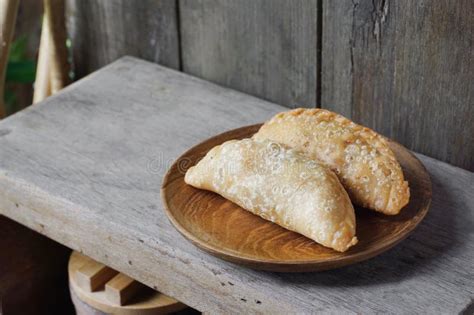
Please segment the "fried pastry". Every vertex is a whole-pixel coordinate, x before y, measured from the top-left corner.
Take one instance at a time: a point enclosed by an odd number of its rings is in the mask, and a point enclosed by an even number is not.
[[[190,168],[185,175],[185,182],[195,187],[215,192],[254,214],[288,229],[304,235],[320,244],[342,252],[358,242],[355,236],[355,219],[354,210],[349,197],[336,176],[331,170],[303,154],[280,144],[268,140],[260,141],[249,139],[232,140],[215,147],[196,165]]]
[[[408,184],[404,179],[402,170],[385,138],[368,128],[358,125],[342,116],[323,109],[297,109],[286,112],[279,113],[263,125],[253,138],[257,140],[267,139],[285,144],[308,154],[336,172],[341,182],[348,192],[351,199],[355,204],[390,215],[398,214],[403,207],[408,203],[410,195]]]

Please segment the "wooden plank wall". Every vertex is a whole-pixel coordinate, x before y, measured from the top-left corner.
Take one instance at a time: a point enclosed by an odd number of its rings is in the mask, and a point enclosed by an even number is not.
[[[474,94],[472,86],[474,75],[474,2],[469,0],[441,0],[437,1],[343,0],[192,0],[130,1],[69,0],[68,26],[73,45],[74,64],[79,78],[126,54],[153,61],[286,106],[324,107],[339,112],[400,142],[411,149],[467,169],[474,171]]]
[[[317,72],[317,0],[300,0],[296,1],[280,0],[180,0],[180,17],[183,70],[188,73],[289,107],[316,107]]]
[[[474,0],[412,1],[408,0],[396,1],[383,0],[341,1],[323,0],[322,89],[321,94],[323,107],[343,113],[356,121],[372,128],[414,150],[467,169],[474,170],[474,18]]]
[[[125,55],[132,55],[150,61],[156,62],[175,69],[179,69],[179,42],[176,0],[157,1],[153,0],[142,0],[138,1],[120,0],[109,1],[95,0],[67,0],[67,27],[72,44],[72,54],[76,76],[80,78]]]

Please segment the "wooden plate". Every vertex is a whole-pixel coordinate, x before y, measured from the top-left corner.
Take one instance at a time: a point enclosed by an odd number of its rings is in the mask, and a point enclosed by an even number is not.
[[[299,272],[327,270],[355,263],[375,256],[390,248],[405,238],[420,223],[427,213],[431,200],[431,183],[429,175],[420,161],[404,147],[392,141],[390,145],[403,169],[406,180],[409,182],[411,193],[410,203],[397,216],[388,216],[361,208],[356,208],[357,236],[360,242],[342,254],[326,248],[299,234],[292,232],[252,214],[233,203],[214,193],[194,188],[184,183],[184,175],[187,169],[197,163],[211,148],[228,140],[250,137],[258,130],[261,125],[254,125],[233,130],[213,137],[197,145],[182,155],[172,166],[164,178],[161,194],[168,217],[177,230],[198,247],[220,258],[258,269],[282,272]]]

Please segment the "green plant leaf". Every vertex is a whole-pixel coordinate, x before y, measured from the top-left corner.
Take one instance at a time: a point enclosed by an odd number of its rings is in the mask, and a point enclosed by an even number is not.
[[[6,74],[6,82],[26,83],[30,83],[34,82],[35,78],[36,66],[35,62],[30,60],[23,61],[10,61],[8,64]]]
[[[12,43],[10,47],[9,54],[9,61],[17,62],[22,61],[23,61],[27,58],[26,54],[27,50],[27,39],[26,35],[22,35],[13,42]]]
[[[5,92],[4,99],[7,113],[10,113],[12,108],[14,107],[17,101],[17,98],[13,91],[9,89],[6,89]]]

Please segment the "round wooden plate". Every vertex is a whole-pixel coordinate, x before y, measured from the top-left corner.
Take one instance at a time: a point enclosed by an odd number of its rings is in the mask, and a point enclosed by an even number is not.
[[[420,223],[427,213],[431,200],[431,183],[429,175],[420,161],[404,147],[397,143],[390,142],[391,147],[403,169],[405,177],[410,186],[411,196],[409,204],[397,216],[388,216],[361,208],[356,208],[357,236],[360,242],[343,253],[324,247],[301,235],[283,228],[250,213],[215,193],[197,189],[184,183],[184,175],[187,169],[195,164],[213,147],[231,139],[240,139],[250,137],[258,130],[261,125],[253,125],[229,131],[211,138],[197,145],[182,155],[170,168],[164,179],[161,194],[168,217],[177,230],[198,247],[220,258],[253,268],[281,272],[297,272],[318,271],[332,269],[369,259],[387,250],[405,238]]]

